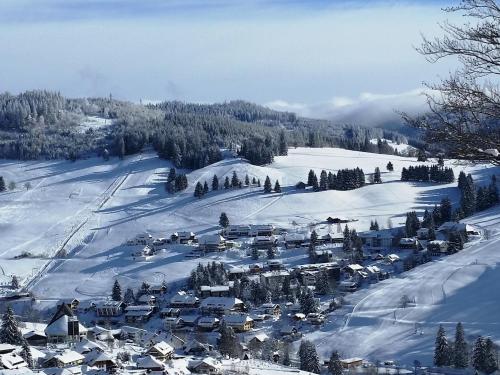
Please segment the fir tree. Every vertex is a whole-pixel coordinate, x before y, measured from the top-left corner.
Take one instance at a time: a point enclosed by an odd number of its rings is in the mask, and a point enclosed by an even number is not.
[[[224,185],[224,189],[226,189],[226,190],[230,188],[231,186],[230,181],[228,176],[225,177]]]
[[[334,375],[342,375],[343,373],[343,368],[339,355],[337,351],[333,351],[330,357],[328,366],[328,370],[329,374]]]
[[[252,180],[252,184],[255,185],[257,184],[257,181],[255,177],[253,177]]]
[[[467,345],[462,324],[459,322],[456,327],[455,337],[455,341],[453,347],[453,363],[454,367],[459,368],[468,368],[468,358]]]
[[[445,222],[451,221],[452,211],[452,205],[450,199],[446,197],[441,200],[440,207],[440,213],[441,219],[444,223]]]
[[[203,187],[203,195],[207,194],[209,191],[209,187],[207,181],[205,181]]]
[[[245,179],[245,185],[248,186],[250,185],[250,180],[248,174],[246,174]]]
[[[320,189],[319,186],[318,180],[316,175],[314,174],[312,181],[312,185],[313,191],[317,192]]]
[[[488,337],[485,341],[484,345],[485,359],[484,367],[483,371],[487,374],[490,374],[494,372],[498,369],[498,367],[496,359],[496,351],[494,347],[493,341]]]
[[[237,175],[236,171],[233,171],[231,182],[231,186],[234,187],[238,187],[239,185],[239,179]]]
[[[212,190],[215,191],[219,190],[219,181],[217,175],[214,175],[212,181]]]
[[[229,327],[223,322],[220,327],[220,333],[219,350],[222,355],[226,355],[232,358],[238,357],[240,350],[239,352],[240,345],[237,337],[234,333],[233,328]]]
[[[301,312],[305,314],[313,313],[317,312],[318,307],[312,291],[308,288],[301,293],[299,301]]]
[[[112,290],[112,299],[115,301],[121,301],[122,299],[122,294],[121,287],[118,281],[119,280],[115,280]]]
[[[230,222],[229,221],[227,214],[225,212],[221,212],[219,220],[219,225],[224,228],[226,228],[228,227]]]
[[[343,233],[343,251],[348,252],[352,250],[352,246],[350,232],[348,227],[346,223]]]
[[[127,288],[124,295],[123,300],[126,305],[133,305],[135,302],[135,296],[133,291],[131,288]]]
[[[315,291],[319,294],[322,295],[326,295],[330,293],[330,287],[327,273],[323,271],[321,272],[320,272],[316,279]]]
[[[0,176],[0,192],[2,192],[6,191],[6,186],[5,181],[3,177],[4,176]]]
[[[371,221],[370,226],[370,230],[379,231],[379,225],[377,221],[378,220],[373,220],[375,221]]]
[[[316,231],[314,229],[311,233],[310,238],[310,243],[314,246],[318,244],[318,235]]]
[[[201,198],[203,195],[203,185],[198,181],[195,187],[194,193],[194,197],[199,198]]]
[[[0,327],[0,343],[15,345],[22,345],[24,339],[18,327],[18,323],[15,318],[14,313],[11,307],[12,306],[8,306],[2,318],[2,323]]]
[[[16,275],[13,275],[11,281],[11,288],[13,289],[17,289],[15,290],[19,289],[20,286],[19,281]]]
[[[20,355],[26,363],[28,368],[32,369],[34,366],[34,364],[31,351],[29,346],[26,340],[23,340],[22,347],[21,352],[20,350]]]
[[[389,161],[386,167],[387,170],[389,171],[393,171],[394,169],[392,162]]]
[[[379,167],[376,167],[375,170],[374,174],[373,181],[375,184],[379,184],[382,183],[381,177],[381,173]]]
[[[311,342],[307,340],[302,340],[300,345],[299,350],[300,370],[314,373],[319,374],[321,372],[319,360],[315,345]]]
[[[471,362],[472,365],[475,370],[483,372],[485,368],[486,359],[485,342],[485,341],[480,335],[476,340],[473,347]]]
[[[313,170],[311,169],[308,174],[308,178],[307,183],[308,186],[312,186],[313,184],[314,177],[316,176]]]
[[[269,176],[266,176],[265,182],[264,185],[264,192],[267,193],[271,193],[272,189],[272,185]]]
[[[422,162],[423,162],[427,161],[427,157],[425,151],[421,149],[419,149],[418,152],[417,157],[417,161]]]
[[[279,193],[281,193],[281,187],[278,180],[276,180],[274,188],[274,192]]]
[[[325,170],[322,170],[320,174],[319,189],[323,191],[328,189],[328,176]]]
[[[257,186],[260,187],[261,187],[261,182],[259,178],[257,181]]]
[[[448,366],[451,364],[450,351],[450,347],[448,341],[446,337],[444,328],[440,324],[437,334],[435,342],[434,360],[434,364],[438,367]]]

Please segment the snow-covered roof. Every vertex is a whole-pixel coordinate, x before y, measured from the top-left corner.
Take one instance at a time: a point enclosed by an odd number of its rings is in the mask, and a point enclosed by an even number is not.
[[[361,271],[365,268],[364,267],[358,264],[351,264],[346,267],[350,269],[353,271]]]
[[[259,333],[252,336],[251,336],[249,341],[254,340],[261,342],[263,342],[269,339],[269,336],[267,334],[263,333]]]
[[[230,325],[237,324],[237,325],[242,324],[244,324],[248,322],[252,322],[254,320],[247,314],[230,314],[224,316],[224,322],[225,322]]]
[[[150,348],[148,351],[149,353],[151,350],[155,350],[164,355],[166,355],[173,352],[174,350],[174,348],[170,345],[164,341],[160,341],[151,347]]]
[[[137,368],[146,369],[163,368],[164,364],[159,360],[155,358],[150,355],[147,356],[138,358],[136,361]]]
[[[54,355],[55,356],[51,357],[56,359],[60,362],[64,364],[70,364],[75,362],[82,361],[84,360],[84,356],[77,352],[72,350],[67,350],[62,353]]]
[[[202,285],[200,288],[201,291],[216,292],[228,292],[230,289],[231,288],[227,285],[220,285],[212,286]]]
[[[381,239],[383,238],[388,239],[392,239],[393,237],[391,233],[387,231],[377,231],[371,230],[373,231],[360,232],[358,235],[359,237],[364,238],[372,238]]]
[[[218,234],[213,234],[211,235],[205,235],[201,237],[200,237],[198,241],[200,245],[219,245],[225,242],[225,238],[222,236]]]
[[[21,356],[15,353],[6,353],[8,354],[4,354],[0,355],[0,365],[4,368],[9,370],[12,369],[17,369],[25,367],[27,367],[27,364]]]
[[[219,321],[219,319],[214,317],[206,316],[208,317],[202,317],[198,319],[197,324],[200,326],[210,326],[210,327],[218,323]]]
[[[5,343],[1,343],[0,346],[0,353],[8,353],[14,351],[16,348],[16,346],[9,344]]]
[[[283,277],[288,276],[291,274],[286,270],[277,270],[275,271],[268,271],[264,273],[261,274],[262,276],[266,278],[275,277]]]
[[[414,238],[401,238],[399,243],[401,244],[399,245],[412,245],[416,243],[416,239]]]
[[[170,300],[171,305],[172,304],[195,304],[198,300],[198,298],[192,295],[190,295],[182,291],[179,291],[178,293],[173,296]]]
[[[87,332],[87,329],[80,323],[78,321],[75,317],[70,317],[66,315],[62,315],[61,317],[47,326],[45,329],[45,334],[48,336],[67,336],[73,334],[72,332],[68,332],[68,322],[72,320],[76,321],[78,325],[78,334],[82,334]]]
[[[208,297],[201,302],[201,307],[204,308],[217,308],[230,309],[239,304],[243,304],[243,301],[237,298],[233,297]]]

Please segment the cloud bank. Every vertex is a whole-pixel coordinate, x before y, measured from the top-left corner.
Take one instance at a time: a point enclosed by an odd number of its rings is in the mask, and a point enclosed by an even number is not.
[[[395,94],[387,94],[363,93],[356,97],[334,97],[330,100],[322,102],[310,104],[298,103],[289,103],[283,100],[272,101],[265,104],[269,108],[281,111],[287,111],[294,112],[301,116],[313,118],[329,119],[339,123],[357,124],[367,126],[391,125],[397,127],[402,123],[401,118],[398,112],[404,112],[414,115],[423,113],[428,109],[423,89],[416,89],[411,91]]]

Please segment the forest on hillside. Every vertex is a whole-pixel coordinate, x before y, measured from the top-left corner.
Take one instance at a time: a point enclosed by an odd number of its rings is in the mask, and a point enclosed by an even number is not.
[[[74,160],[95,155],[107,156],[114,155],[121,157],[142,151],[145,146],[153,146],[160,157],[172,160],[177,167],[197,169],[221,159],[221,149],[228,149],[246,158],[253,164],[262,165],[273,161],[274,156],[286,154],[288,147],[308,146],[313,147],[339,147],[354,150],[391,154],[396,151],[384,141],[372,144],[370,139],[388,139],[397,143],[418,141],[407,138],[399,133],[378,128],[363,127],[349,124],[335,124],[331,121],[302,118],[292,113],[275,111],[265,107],[243,101],[234,101],[217,104],[194,104],[178,102],[165,102],[153,105],[144,105],[108,98],[65,98],[59,93],[44,91],[30,91],[15,95],[5,93],[0,95],[0,158],[25,160],[62,158]],[[112,120],[112,125],[107,127],[82,129],[80,125],[89,116]]]

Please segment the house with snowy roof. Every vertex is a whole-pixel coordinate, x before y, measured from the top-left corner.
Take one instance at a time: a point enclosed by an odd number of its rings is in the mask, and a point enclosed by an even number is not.
[[[44,361],[44,367],[56,367],[60,368],[72,366],[78,366],[82,364],[85,358],[84,356],[77,352],[72,350],[68,350],[61,353],[51,356]]]
[[[174,351],[174,348],[170,345],[164,341],[160,341],[149,348],[146,353],[151,356],[152,356],[157,359],[163,361],[171,359]]]
[[[199,249],[208,252],[218,252],[226,250],[226,239],[219,234],[213,234],[211,235],[205,235],[200,237],[198,242],[199,244]]]
[[[234,331],[239,332],[246,332],[250,330],[254,327],[254,322],[252,318],[248,314],[242,313],[237,313],[235,314],[229,314],[224,316],[224,321],[227,326],[233,328]]]
[[[79,341],[87,336],[88,331],[79,321],[66,302],[59,305],[59,307],[55,314],[45,329],[44,333],[45,333],[48,342],[55,343],[74,341]]]
[[[210,357],[207,357],[201,360],[195,360],[189,363],[188,367],[191,372],[201,374],[222,374],[222,366],[221,362],[214,358]]]
[[[5,370],[25,369],[29,366],[27,364],[21,356],[13,352],[2,354],[0,356],[0,368],[7,369]]]
[[[240,299],[233,297],[208,297],[202,301],[200,307],[203,313],[208,314],[212,313],[221,314],[227,314],[231,312],[240,311],[244,310],[244,303]]]
[[[199,303],[199,299],[195,296],[187,293],[183,291],[178,291],[170,300],[170,307],[183,308],[192,308],[197,307]]]
[[[151,371],[163,371],[164,369],[164,363],[150,355],[146,355],[148,356],[141,357],[136,360],[136,365],[137,369],[141,369]]]

